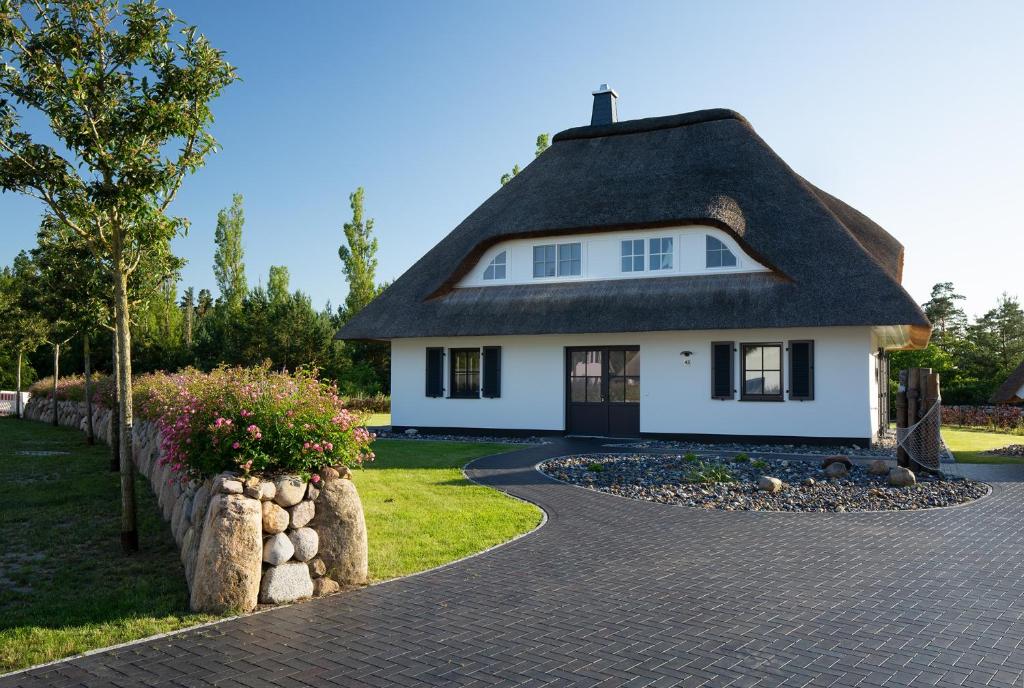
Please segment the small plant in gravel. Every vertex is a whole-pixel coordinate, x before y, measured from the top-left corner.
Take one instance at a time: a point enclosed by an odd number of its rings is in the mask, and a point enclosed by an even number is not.
[[[768,468],[768,464],[765,460],[761,459],[756,459],[751,462],[751,466],[755,469],[760,470],[765,470]]]
[[[604,471],[604,465],[598,462],[592,462],[588,464],[587,469],[588,471],[598,473]]]
[[[744,452],[738,452],[733,458],[733,463],[746,463],[750,461],[750,458],[748,454]]]
[[[692,452],[688,452],[683,456],[683,460],[689,463],[697,462],[698,458],[696,454]]]
[[[711,464],[700,462],[695,465],[686,476],[687,482],[704,484],[727,483],[735,482],[736,478],[725,466],[718,464]]]

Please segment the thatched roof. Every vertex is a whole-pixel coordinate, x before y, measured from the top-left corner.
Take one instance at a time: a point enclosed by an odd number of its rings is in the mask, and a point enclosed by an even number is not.
[[[344,339],[381,339],[427,336],[619,332],[807,326],[876,325],[904,326],[927,332],[929,321],[900,284],[904,247],[869,218],[802,179],[771,150],[741,115],[728,110],[708,110],[686,114],[569,129],[555,136],[551,147],[487,200],[339,332]],[[490,245],[511,238],[682,225],[711,225],[730,233],[746,252],[773,272],[454,288]]]
[[[1021,396],[1021,391],[1024,390],[1024,360],[998,389],[993,395],[990,403],[1001,404],[1020,403],[1024,402],[1024,396]]]

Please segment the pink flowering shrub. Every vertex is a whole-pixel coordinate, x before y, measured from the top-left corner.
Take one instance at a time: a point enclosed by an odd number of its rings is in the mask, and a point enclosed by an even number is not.
[[[63,376],[58,379],[57,394],[57,399],[61,401],[84,401],[84,375],[78,374]],[[33,383],[27,390],[32,396],[47,398],[52,396],[53,377],[49,376]],[[93,373],[91,380],[94,387],[102,383],[107,378]]]
[[[354,467],[375,458],[370,445],[375,436],[362,426],[363,417],[346,408],[335,386],[318,380],[312,372],[300,371],[293,374],[269,371],[266,367],[250,368],[219,368],[209,373],[189,370],[174,374],[154,374],[142,378],[135,396],[139,415],[157,421],[162,431],[164,458],[182,478],[198,478],[229,470],[255,475],[298,474],[308,478],[323,467],[342,464]]]
[[[138,376],[133,380],[134,417],[158,423],[161,430],[165,463],[170,463],[179,479],[204,478],[228,470],[254,475],[297,474],[313,480],[319,468],[343,464],[353,467],[376,458],[370,446],[375,436],[362,426],[366,414],[350,409],[339,395],[336,386],[319,380],[312,371],[272,372],[265,366],[250,368],[219,368],[207,374],[191,368],[177,373],[157,373]],[[58,399],[84,400],[83,377],[70,376],[58,384]],[[110,408],[114,398],[113,379],[106,377],[95,380],[94,402]],[[34,395],[49,397],[52,383],[32,385]]]

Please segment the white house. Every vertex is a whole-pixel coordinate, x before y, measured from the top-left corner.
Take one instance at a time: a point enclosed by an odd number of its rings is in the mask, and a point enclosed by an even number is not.
[[[904,247],[868,217],[802,179],[762,141],[743,117],[729,110],[709,110],[666,117],[617,122],[615,92],[604,87],[595,94],[592,124],[556,134],[552,146],[485,202],[339,332],[340,339],[390,340],[392,355],[392,422],[397,429],[633,436],[868,444],[887,421],[885,351],[925,346],[932,330],[923,312],[901,286]]]

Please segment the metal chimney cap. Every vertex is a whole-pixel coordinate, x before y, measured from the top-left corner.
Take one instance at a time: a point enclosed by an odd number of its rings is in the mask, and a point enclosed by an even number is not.
[[[608,84],[605,83],[600,85],[599,89],[593,92],[592,91],[592,95],[596,95],[604,93],[611,93],[613,97],[617,98],[618,96],[617,92],[609,87]]]

